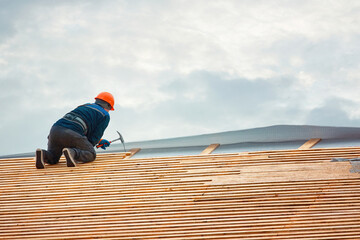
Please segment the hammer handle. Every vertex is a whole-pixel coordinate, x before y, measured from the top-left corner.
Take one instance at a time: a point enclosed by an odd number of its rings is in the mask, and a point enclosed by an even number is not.
[[[96,148],[98,148],[104,145],[105,144],[100,144],[102,145],[97,145]],[[109,141],[110,144],[112,141]]]

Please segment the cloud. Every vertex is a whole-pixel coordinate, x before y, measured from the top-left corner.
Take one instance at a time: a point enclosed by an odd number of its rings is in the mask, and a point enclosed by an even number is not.
[[[242,129],[259,126],[283,123],[297,123],[291,118],[300,115],[301,110],[296,103],[283,105],[282,103],[289,100],[287,94],[284,94],[283,87],[290,88],[295,84],[295,80],[285,79],[274,79],[274,81],[260,80],[255,81],[244,79],[233,79],[229,80],[227,75],[223,75],[219,73],[201,71],[185,75],[180,78],[169,82],[159,90],[165,93],[170,94],[171,98],[156,104],[150,109],[136,112],[126,108],[122,109],[113,115],[123,114],[122,121],[125,121],[124,126],[134,127],[136,126],[146,126],[147,130],[141,133],[138,137],[144,139],[192,135],[209,132],[222,131],[237,129]],[[133,133],[127,132],[128,136]],[[291,117],[287,116],[292,112]]]
[[[315,108],[309,112],[307,118],[306,123],[311,125],[344,126],[351,126],[360,127],[360,118],[352,118],[349,113],[348,108],[358,107],[358,104],[355,102],[343,99],[335,98],[331,98],[324,102],[322,106]]]

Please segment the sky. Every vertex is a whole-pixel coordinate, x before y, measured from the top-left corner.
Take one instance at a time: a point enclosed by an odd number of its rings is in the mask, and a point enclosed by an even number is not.
[[[1,111],[0,130],[0,155],[32,152],[39,148],[46,148],[49,130],[54,122],[79,105],[93,101],[98,92],[109,91],[115,96],[115,111],[111,112],[111,121],[103,137],[109,140],[117,138],[116,130],[121,132],[126,142],[187,136],[284,124],[292,125],[348,126],[360,128],[360,1],[355,0],[97,0],[0,0],[0,107]]]

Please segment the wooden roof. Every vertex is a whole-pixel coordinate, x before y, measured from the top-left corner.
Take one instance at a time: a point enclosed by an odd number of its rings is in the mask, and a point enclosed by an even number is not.
[[[250,239],[254,240],[275,239],[360,239],[360,173],[349,171],[353,168],[349,162],[331,162],[332,157],[354,158],[360,156],[360,148],[321,149],[255,152],[236,154],[205,155],[159,158],[124,159],[125,154],[99,154],[95,162],[80,165],[74,168],[67,168],[63,159],[58,165],[50,166],[43,170],[35,169],[33,158],[0,159],[0,239],[159,239]]]

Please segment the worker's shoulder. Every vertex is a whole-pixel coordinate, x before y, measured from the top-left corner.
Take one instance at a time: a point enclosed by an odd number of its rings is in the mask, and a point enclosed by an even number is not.
[[[85,109],[88,110],[95,111],[99,113],[104,116],[109,116],[109,114],[104,108],[97,104],[93,103],[87,103],[89,104],[85,104],[78,107],[79,108],[81,108],[85,110]]]

